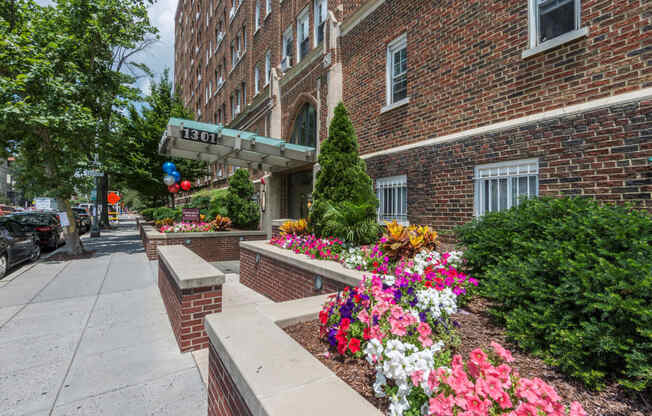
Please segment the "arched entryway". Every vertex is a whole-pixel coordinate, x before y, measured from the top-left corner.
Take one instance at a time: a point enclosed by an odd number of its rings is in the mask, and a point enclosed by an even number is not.
[[[305,103],[300,109],[297,114],[290,138],[290,142],[295,144],[312,147],[316,147],[317,124],[316,111],[314,106],[309,103]]]

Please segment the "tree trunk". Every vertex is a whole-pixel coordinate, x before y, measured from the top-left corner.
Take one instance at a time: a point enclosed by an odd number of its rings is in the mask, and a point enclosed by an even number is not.
[[[171,208],[175,209],[175,194],[172,193],[170,194],[171,198]]]
[[[71,255],[79,255],[84,252],[84,248],[80,238],[79,232],[78,232],[75,219],[69,199],[56,198],[59,206],[59,210],[66,213],[69,221],[69,225],[64,227],[64,238],[66,243],[65,246],[66,251]]]
[[[100,227],[110,228],[108,209],[108,200],[107,202],[108,194],[108,189],[109,185],[108,180],[108,174],[106,171],[101,178],[101,197],[102,209],[100,221]]]

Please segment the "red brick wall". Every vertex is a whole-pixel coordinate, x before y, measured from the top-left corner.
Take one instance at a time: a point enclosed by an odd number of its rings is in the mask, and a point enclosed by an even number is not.
[[[209,368],[208,391],[208,416],[251,416],[252,414],[238,390],[233,380],[214,347],[210,344],[209,351]]]
[[[207,348],[209,343],[208,337],[204,327],[203,320],[204,316],[222,311],[222,285],[180,290],[163,261],[159,260],[158,285],[174,333],[181,352],[192,351]]]
[[[160,245],[184,245],[208,262],[239,260],[239,248],[240,236],[195,237],[194,239],[190,234],[182,238],[166,239],[144,239],[144,243],[147,255],[150,260],[157,260],[157,254],[156,247]],[[257,236],[244,236],[244,241],[249,241],[266,240],[266,235],[261,235]],[[190,239],[190,244],[186,246],[185,241]]]
[[[500,0],[466,1],[461,8],[458,1],[396,0],[385,2],[341,40],[344,81],[344,98],[358,135],[362,153],[368,153],[494,123],[651,86],[652,74],[650,43],[650,1],[640,0],[594,0],[582,2],[582,25],[589,28],[589,36],[525,59],[520,56],[528,47],[528,2],[524,0]],[[403,33],[407,33],[408,85],[409,104],[381,114],[380,110],[386,104],[386,45]]]
[[[329,279],[322,276],[323,282],[322,290],[318,291],[314,290],[314,283],[315,273],[311,273],[284,263],[272,258],[261,255],[260,263],[256,264],[256,253],[243,248],[240,252],[240,282],[245,285],[275,301],[280,302],[314,296],[325,293],[332,293],[343,289],[347,286],[340,282]]]
[[[652,212],[652,162],[647,161],[652,155],[652,100],[601,109],[500,132],[471,137],[458,141],[420,147],[367,160],[367,170],[372,178],[406,174],[408,187],[408,216],[411,223],[433,225],[438,231],[448,230],[472,219],[474,210],[474,169],[475,165],[532,158],[539,158],[539,195],[563,196],[568,195],[593,197],[600,201],[620,203],[631,202]]]

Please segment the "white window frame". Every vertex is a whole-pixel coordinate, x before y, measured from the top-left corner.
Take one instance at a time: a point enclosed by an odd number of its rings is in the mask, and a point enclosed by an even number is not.
[[[309,26],[310,21],[310,17],[309,13],[310,9],[308,5],[297,17],[297,29],[296,44],[297,50],[296,59],[296,63],[298,63],[304,58],[301,54],[301,42],[310,37],[310,33]],[[305,36],[302,40],[300,34],[303,29],[302,21],[305,21],[307,24],[307,29],[305,32]],[[310,52],[307,50],[306,55]]]
[[[255,13],[255,31],[256,33],[261,26],[260,22],[261,18],[261,7],[260,0],[256,0]]]
[[[270,83],[271,77],[271,50],[266,51],[265,60],[265,87]]]
[[[260,72],[259,67],[257,64],[254,69],[254,91],[256,96],[259,92],[260,90],[259,86],[260,84]]]
[[[379,203],[377,214],[377,221],[382,224],[385,220],[390,222],[396,220],[397,224],[408,225],[408,198],[407,175],[396,176],[379,178],[375,180],[375,188]],[[384,212],[386,191],[393,194],[393,199],[389,212]]]
[[[524,196],[535,197],[539,196],[539,162],[537,158],[502,162],[476,166],[474,170],[474,215],[477,217],[484,215],[487,211],[485,207],[487,199],[491,197],[491,191],[487,194],[484,185],[486,181],[490,181],[489,186],[493,187],[494,180],[497,185],[496,194],[498,199],[496,203],[498,209],[493,209],[491,201],[488,202],[489,208],[488,212],[493,212],[508,209],[518,204],[520,198]],[[513,178],[520,178],[523,177],[528,178],[526,181],[526,194],[520,194],[517,189],[515,198],[514,199],[513,188]],[[505,207],[500,206],[501,195],[499,181],[505,178],[507,183],[506,190],[507,194]],[[535,177],[534,190],[532,187],[529,177]]]
[[[327,20],[328,11],[327,6],[327,0],[314,0],[314,5],[313,9],[314,11],[314,31],[313,35],[314,43],[313,41],[314,47],[318,47],[318,33],[320,25]],[[320,21],[319,19],[319,15],[318,11],[322,13]],[[324,38],[325,40],[325,33]]]
[[[383,107],[382,112],[390,110],[397,107],[409,103],[409,95],[402,99],[395,102],[393,100],[393,81],[394,77],[393,70],[393,55],[395,52],[405,48],[407,54],[407,34],[403,34],[388,44],[386,51],[386,105]]]
[[[561,45],[572,41],[584,36],[588,35],[589,31],[588,27],[581,27],[581,17],[582,9],[581,0],[572,0],[575,4],[575,29],[554,38],[541,42],[539,41],[540,37],[539,3],[542,0],[528,0],[529,40],[529,49],[522,52],[522,58],[526,58],[557,47]]]
[[[269,16],[269,15],[272,11],[272,0],[266,0],[266,13],[265,17]]]
[[[288,41],[289,40],[292,44],[293,42],[293,37],[294,35],[293,30],[293,26],[291,25],[284,31],[282,39],[282,59],[284,59],[288,57],[289,56],[293,56],[287,54],[286,45]],[[288,66],[291,67],[291,64]]]

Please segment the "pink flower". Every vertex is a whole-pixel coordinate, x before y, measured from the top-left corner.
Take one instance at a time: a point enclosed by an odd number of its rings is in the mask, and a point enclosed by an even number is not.
[[[499,398],[495,400],[501,408],[504,409],[510,408],[513,406],[509,395],[507,392],[503,391]]]
[[[466,396],[467,406],[467,410],[474,412],[477,414],[483,415],[487,414],[490,403],[486,399],[484,400],[480,399],[477,395],[471,394]]]
[[[418,371],[414,371],[411,375],[411,380],[415,387],[418,387],[420,384],[423,378],[423,371],[421,370],[416,370]]]
[[[512,355],[510,351],[507,350],[499,344],[494,341],[493,340],[490,344],[494,351],[500,358],[506,362],[513,362],[514,360]]]
[[[362,309],[358,314],[358,319],[362,322],[366,324],[369,324],[370,322],[369,315],[366,309]]]
[[[429,400],[429,411],[431,415],[444,416],[453,415],[452,410],[454,405],[454,401],[452,397],[440,394],[436,397]]]
[[[498,402],[498,399],[502,397],[503,390],[501,381],[497,378],[493,377],[488,377],[484,380],[483,387],[483,391],[485,395],[490,397]]]
[[[422,336],[425,337],[429,336],[432,332],[432,331],[429,325],[425,322],[420,322],[417,328],[418,333]]]

